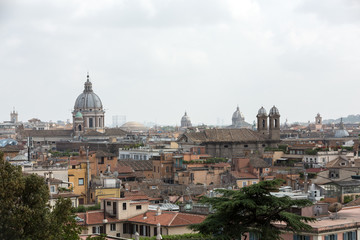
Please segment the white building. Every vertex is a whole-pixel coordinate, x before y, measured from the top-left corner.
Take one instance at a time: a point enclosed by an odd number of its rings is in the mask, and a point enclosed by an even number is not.
[[[341,156],[345,157],[349,157],[354,156],[352,152],[347,154],[337,151],[320,151],[315,155],[304,155],[302,160],[304,164],[311,168],[321,168],[326,166],[326,164],[336,159]]]
[[[139,147],[141,148],[125,150],[121,148],[119,148],[119,155],[118,159],[121,160],[125,160],[123,159],[130,160],[149,160],[151,157],[156,156],[161,156],[159,155],[165,152],[174,152],[178,150],[176,149],[159,149],[143,148]]]

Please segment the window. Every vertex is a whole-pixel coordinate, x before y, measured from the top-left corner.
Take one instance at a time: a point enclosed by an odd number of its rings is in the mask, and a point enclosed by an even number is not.
[[[247,144],[243,146],[246,148],[249,146]]]
[[[123,203],[123,210],[126,210],[127,208],[127,207],[126,203]]]
[[[51,193],[55,193],[55,186],[50,186],[50,191]]]
[[[92,228],[92,232],[96,234],[104,233],[104,231],[103,226],[96,226]]]
[[[333,234],[325,236],[325,240],[337,240],[337,234]]]
[[[357,239],[356,232],[357,231],[350,231],[352,232],[347,232],[343,233],[343,240],[355,240]]]
[[[310,236],[298,235],[294,235],[293,238],[293,240],[310,240]]]
[[[253,181],[252,184],[257,184],[257,182],[255,181]]]
[[[130,224],[128,223],[124,223],[123,226],[123,234],[126,234],[130,233]]]
[[[122,234],[118,233],[117,232],[116,237],[121,237],[121,235]]]
[[[156,167],[154,165],[154,172],[156,172]]]
[[[114,223],[112,224],[110,224],[110,231],[116,231],[116,224]]]
[[[242,186],[244,187],[248,184],[246,182],[242,182]]]
[[[78,185],[84,185],[84,178],[79,178],[78,181]]]
[[[144,225],[141,225],[139,226],[140,230],[140,234],[139,232],[140,236],[144,236],[145,235],[144,232]]]
[[[260,240],[260,239],[259,235],[251,232],[249,234],[249,240]]]
[[[154,227],[154,236],[157,236],[158,232],[157,234],[157,227]]]
[[[93,118],[89,118],[89,127],[92,128],[93,128]]]
[[[136,210],[141,210],[141,205],[136,205]]]
[[[111,202],[109,201],[107,201],[107,206],[111,206]]]
[[[169,166],[166,167],[166,172],[169,172]]]

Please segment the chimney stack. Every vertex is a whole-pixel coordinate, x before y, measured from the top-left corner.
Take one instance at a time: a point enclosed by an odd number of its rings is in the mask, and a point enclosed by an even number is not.
[[[156,216],[162,215],[160,214],[162,213],[160,207],[160,206],[157,207]]]

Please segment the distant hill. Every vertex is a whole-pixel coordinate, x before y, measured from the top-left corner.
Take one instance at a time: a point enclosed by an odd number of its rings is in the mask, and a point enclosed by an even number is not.
[[[348,123],[360,123],[360,114],[356,114],[358,115],[348,115],[347,117],[343,117],[342,119],[345,124]],[[323,124],[339,123],[341,119],[342,118],[338,118],[339,119],[329,119],[323,120]]]

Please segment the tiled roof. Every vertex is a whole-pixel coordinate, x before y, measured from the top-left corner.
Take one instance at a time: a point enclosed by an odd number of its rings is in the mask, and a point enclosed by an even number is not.
[[[316,173],[321,172],[327,169],[321,168],[310,168],[305,170],[307,171],[305,172],[310,173]]]
[[[105,131],[105,135],[108,136],[124,136],[128,134],[129,133],[119,128],[106,128]]]
[[[108,152],[101,151],[97,151],[96,154],[96,156],[97,158],[102,157],[116,157],[116,154],[115,154]]]
[[[249,129],[208,129],[201,132],[192,132],[184,133],[184,135],[192,141],[195,142],[252,142],[263,141],[266,139],[262,135],[256,132]],[[181,136],[180,139],[182,138]]]
[[[134,172],[132,168],[129,166],[120,166],[122,167],[117,167],[116,170],[119,174],[126,173],[132,173]]]
[[[254,174],[243,172],[231,171],[231,174],[234,178],[239,179],[257,179],[259,178],[254,175]]]
[[[23,133],[23,137],[28,137],[26,136],[35,137],[71,137],[73,133],[73,130],[25,130]]]
[[[251,163],[252,167],[257,168],[265,168],[269,167],[269,164],[264,161],[263,159],[259,158],[251,158],[250,161],[250,165]]]
[[[8,145],[4,147],[0,147],[0,151],[5,152],[19,152],[19,151],[24,149],[24,146],[20,145]]]
[[[90,225],[103,224],[104,214],[103,210],[97,210],[95,211],[89,211],[85,213],[76,213],[77,216],[84,220],[84,222],[79,222],[77,223],[83,225],[85,224]],[[109,222],[119,222],[124,220],[119,220],[115,218],[106,217],[106,218],[108,221]]]
[[[217,168],[231,167],[231,164],[229,163],[222,162],[220,163],[211,164],[212,167]]]
[[[171,212],[163,211],[160,215],[156,216],[156,211],[149,211],[147,212],[146,213],[146,219],[144,219],[144,214],[139,215],[128,219],[127,221],[134,222],[156,225],[158,223],[163,226],[185,226],[187,225],[200,223],[205,220],[206,216],[202,215],[192,214],[177,212]]]
[[[135,170],[136,171],[152,171],[152,162],[148,160],[119,160],[118,162],[118,166],[128,166]]]
[[[104,134],[100,132],[93,130],[89,130],[87,131],[82,135],[85,136],[103,136]]]

